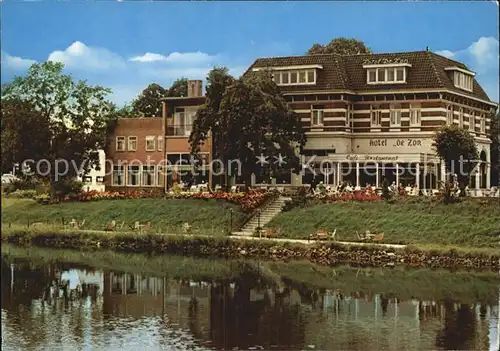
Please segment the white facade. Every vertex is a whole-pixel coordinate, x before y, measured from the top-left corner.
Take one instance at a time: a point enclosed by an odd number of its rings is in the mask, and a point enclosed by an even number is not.
[[[91,190],[100,191],[104,191],[105,189],[104,181],[105,171],[105,154],[104,150],[99,150],[99,160],[100,170],[96,170],[94,167],[89,171],[89,173],[82,177],[78,177],[77,179],[83,182],[83,190],[86,191],[93,191]]]

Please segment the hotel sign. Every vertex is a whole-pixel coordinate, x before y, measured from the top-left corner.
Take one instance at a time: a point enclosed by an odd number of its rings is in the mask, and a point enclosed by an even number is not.
[[[392,64],[407,64],[409,63],[408,59],[403,59],[399,58],[391,59],[383,58],[385,59],[366,59],[363,61],[363,65],[373,65]]]
[[[405,138],[403,139],[391,139],[391,141],[389,144],[388,139],[369,139],[369,146],[372,147],[388,147],[386,146],[392,147],[390,146],[397,148],[403,147],[418,148],[423,146],[422,140],[420,139],[409,138]]]

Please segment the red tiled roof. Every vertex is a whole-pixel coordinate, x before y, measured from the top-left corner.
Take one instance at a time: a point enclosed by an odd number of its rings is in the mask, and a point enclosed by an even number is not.
[[[473,93],[455,87],[445,68],[454,66],[471,71],[464,64],[427,51],[418,51],[414,52],[375,54],[347,55],[327,54],[300,56],[261,58],[257,59],[246,72],[250,72],[254,68],[309,65],[322,65],[323,69],[319,70],[316,85],[290,86],[281,86],[280,88],[283,92],[304,91],[320,91],[345,90],[362,91],[424,89],[446,89],[487,101],[491,101],[480,85],[474,80]],[[407,71],[406,84],[388,84],[380,85],[366,84],[366,71],[363,67],[363,61],[367,59],[381,60],[406,59],[411,66]]]

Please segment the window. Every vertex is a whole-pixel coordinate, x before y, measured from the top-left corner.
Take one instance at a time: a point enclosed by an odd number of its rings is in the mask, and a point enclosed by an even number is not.
[[[353,122],[353,106],[354,105],[350,104],[347,106],[346,113],[346,118],[345,123],[346,121],[346,127],[351,127],[351,125]]]
[[[188,109],[180,108],[176,110],[174,118],[174,135],[179,136],[189,136],[191,132],[193,123],[196,118],[197,109]]]
[[[306,83],[306,71],[300,71],[298,72],[299,74],[299,83]]]
[[[103,183],[104,181],[104,177],[95,177],[96,184],[97,183]]]
[[[318,126],[323,125],[324,107],[323,105],[314,105],[312,106],[311,117],[311,124],[314,126]]]
[[[112,185],[115,186],[124,186],[125,184],[125,171],[124,166],[118,165],[114,165],[113,167],[112,180]]]
[[[274,82],[278,85],[288,85],[309,84],[316,84],[316,70],[295,70],[293,71],[274,71],[273,76]]]
[[[410,126],[420,126],[421,124],[421,108],[419,104],[411,104],[410,107]]]
[[[401,124],[401,105],[397,104],[394,104],[390,106],[390,125],[393,126],[400,126]]]
[[[377,81],[380,82],[386,82],[386,69],[382,68],[378,68],[380,69],[377,69]]]
[[[142,166],[142,185],[145,186],[154,186],[155,184],[155,178],[154,180],[155,174],[155,166],[153,165],[144,165],[146,166]]]
[[[396,81],[399,82],[405,82],[406,70],[403,68],[397,68],[395,69],[396,75]]]
[[[163,149],[164,141],[163,136],[158,136],[158,144],[157,142],[158,151],[163,151]]]
[[[146,136],[146,151],[155,151],[155,137],[153,136]]]
[[[289,78],[289,72],[281,72],[281,84],[284,85],[288,85],[290,81]]]
[[[164,170],[164,166],[162,165],[158,165],[157,167],[157,171],[156,178],[157,186],[163,186],[163,178],[165,174]]]
[[[481,114],[480,117],[480,131],[481,133],[485,133],[486,131],[486,118],[484,114]]]
[[[370,115],[371,125],[372,127],[377,126],[381,126],[381,112],[378,105],[375,105],[371,106],[371,111]]]
[[[368,81],[369,83],[373,83],[376,82],[377,73],[376,70],[368,70]]]
[[[84,177],[83,178],[83,182],[87,184],[92,183],[92,177],[90,176],[86,176]]]
[[[308,83],[312,83],[314,82],[315,84],[315,71],[313,70],[308,70],[307,73],[307,81]]]
[[[469,119],[469,131],[470,129],[473,133],[475,130],[475,113],[472,109],[470,112]]]
[[[117,136],[116,139],[116,151],[125,151],[125,137],[123,136]]]
[[[129,136],[131,137],[128,137],[128,151],[136,151],[137,147],[137,137],[133,136]]]
[[[454,113],[453,108],[450,104],[449,106],[448,104],[446,117],[447,119],[447,125],[452,125],[454,117],[453,118]]]
[[[454,74],[454,85],[458,88],[469,91],[473,91],[473,83],[474,79],[471,75],[460,72],[455,71]]]
[[[280,85],[281,83],[281,72],[274,72],[273,75],[273,77],[275,84]]]
[[[459,111],[459,123],[458,123],[460,128],[463,128],[464,124],[463,121],[464,123],[464,115],[463,108],[460,108]]]
[[[367,82],[370,84],[386,84],[401,83],[405,83],[406,79],[406,69],[403,67],[390,67],[388,68],[373,68],[367,69]]]
[[[128,170],[127,185],[130,186],[139,186],[140,184],[139,180],[140,176],[140,171],[139,166],[128,166]]]

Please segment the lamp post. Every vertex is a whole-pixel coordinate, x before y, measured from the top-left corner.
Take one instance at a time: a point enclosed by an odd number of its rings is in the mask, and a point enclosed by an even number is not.
[[[230,213],[230,225],[229,232],[231,235],[233,224],[233,209],[229,209]]]
[[[259,238],[261,238],[261,230],[260,225],[261,211],[262,210],[258,209],[258,224],[257,229],[258,227],[257,231],[258,229]]]

